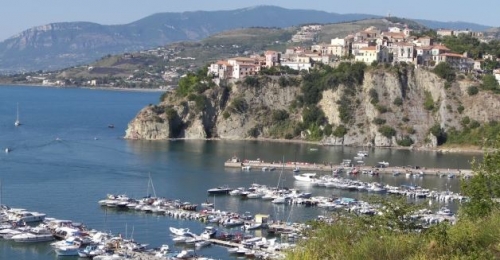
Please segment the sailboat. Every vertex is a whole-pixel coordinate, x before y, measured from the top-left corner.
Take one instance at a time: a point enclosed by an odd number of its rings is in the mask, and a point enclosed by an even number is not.
[[[19,118],[19,106],[17,102],[17,113],[16,120],[14,124],[16,126],[20,126],[21,124]]]

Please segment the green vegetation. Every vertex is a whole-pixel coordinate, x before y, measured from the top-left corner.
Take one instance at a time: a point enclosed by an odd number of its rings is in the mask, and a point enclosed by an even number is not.
[[[437,138],[437,144],[440,145],[441,145],[447,142],[448,135],[447,134],[443,128],[438,124],[436,122],[436,124],[432,126],[429,130],[429,133],[433,135]]]
[[[396,97],[393,102],[393,104],[397,106],[401,106],[403,105],[403,101],[402,98],[398,97]]]
[[[478,87],[474,86],[470,86],[467,88],[467,92],[469,96],[472,96],[478,94],[479,90]]]
[[[482,58],[484,54],[491,54],[497,57],[500,57],[500,41],[496,40],[491,41],[487,43],[480,42],[478,38],[466,34],[462,34],[458,36],[449,36],[443,37],[442,42],[453,52],[461,54],[467,52],[469,56],[475,59]]]
[[[379,133],[380,133],[387,138],[391,138],[397,134],[395,133],[397,133],[395,129],[387,125],[383,125],[378,129]]]
[[[419,204],[409,204],[405,198],[385,198],[378,202],[383,210],[381,214],[370,216],[358,215],[347,213],[334,213],[332,224],[319,221],[310,222],[312,228],[307,234],[309,239],[305,240],[296,248],[287,252],[287,258],[292,260],[311,259],[354,260],[358,259],[375,260],[381,259],[394,260],[406,259],[419,260],[450,259],[462,260],[489,259],[498,259],[500,252],[500,215],[499,204],[492,199],[500,197],[500,144],[497,136],[494,152],[486,154],[482,163],[473,163],[474,176],[468,180],[462,180],[461,193],[469,198],[467,202],[461,204],[456,224],[444,222],[422,230],[408,217],[425,205]]]
[[[491,141],[495,139],[500,133],[500,125],[497,121],[492,121],[488,123],[482,125],[478,122],[474,120],[470,120],[468,117],[464,117],[461,121],[463,128],[462,130],[458,130],[454,128],[449,129],[446,134],[447,135],[446,144],[453,144],[462,145],[466,144],[479,146],[484,147],[491,147]]]
[[[397,144],[401,146],[408,147],[414,144],[414,142],[411,137],[407,136],[405,136],[401,139],[397,140]]]
[[[373,119],[373,123],[377,125],[382,125],[386,123],[386,120],[381,118],[377,118],[379,117]]]
[[[428,91],[424,91],[425,99],[423,104],[425,109],[430,111],[434,110],[435,106],[434,101],[430,92]]]
[[[332,134],[336,137],[340,137],[338,138],[345,136],[346,133],[347,135],[348,130],[344,125],[340,125],[338,126],[337,126],[335,130],[334,130]]]
[[[487,74],[483,76],[482,81],[481,88],[485,90],[489,90],[494,92],[495,93],[500,93],[500,87],[498,82],[492,74]]]
[[[374,105],[378,104],[379,101],[378,92],[374,89],[373,88],[369,90],[370,102],[370,103]]]
[[[207,75],[208,68],[204,68],[197,71],[197,73],[189,73],[184,77],[179,80],[179,85],[176,93],[181,96],[184,97],[194,93],[201,94],[206,90],[215,86],[215,85]]]
[[[246,101],[243,97],[237,97],[235,98],[234,98],[229,107],[230,111],[234,113],[243,113],[247,110],[248,106],[247,102]]]
[[[446,62],[442,62],[435,66],[435,67],[433,70],[433,72],[441,78],[446,80],[448,82],[452,82],[455,80],[456,76],[454,69],[447,63]]]

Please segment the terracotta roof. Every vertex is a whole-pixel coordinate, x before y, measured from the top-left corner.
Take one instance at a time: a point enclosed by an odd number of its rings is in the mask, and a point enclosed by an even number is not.
[[[376,51],[376,46],[370,46],[366,47],[360,48],[360,50],[372,51]]]
[[[465,58],[464,56],[459,54],[453,53],[443,53],[445,54],[440,54],[440,56],[453,57],[461,58]]]
[[[229,66],[230,65],[227,61],[223,60],[220,60],[215,63],[219,65],[224,65]]]
[[[411,43],[403,42],[395,42],[397,43],[393,43],[393,45],[400,46],[410,46],[414,47],[415,45]]]
[[[278,52],[269,50],[265,52],[265,55],[271,54],[275,54]]]

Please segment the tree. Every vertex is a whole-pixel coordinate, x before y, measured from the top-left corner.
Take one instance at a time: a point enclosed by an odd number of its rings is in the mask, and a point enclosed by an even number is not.
[[[490,74],[485,74],[482,79],[483,83],[482,84],[482,88],[486,90],[498,91],[499,89],[499,84],[494,75]]]
[[[475,161],[472,162],[474,175],[468,180],[462,180],[461,187],[463,194],[469,198],[468,203],[464,204],[462,208],[463,212],[465,215],[474,219],[488,215],[496,208],[498,208],[498,203],[494,202],[494,198],[500,197],[500,134],[495,140],[493,152],[487,152],[484,157],[483,162],[479,164]]]
[[[455,80],[456,76],[454,69],[447,63],[446,62],[442,62],[435,66],[435,67],[433,70],[433,72],[441,78],[447,80],[445,81],[451,82]]]

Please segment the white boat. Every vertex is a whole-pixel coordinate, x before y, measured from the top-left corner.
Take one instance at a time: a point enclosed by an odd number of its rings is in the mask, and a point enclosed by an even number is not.
[[[178,259],[190,259],[194,257],[195,257],[195,255],[193,251],[194,250],[182,250],[180,253],[175,256]]]
[[[357,154],[357,156],[366,157],[368,157],[369,154],[368,151],[358,151]]]
[[[9,153],[10,151],[10,149],[9,148],[5,148],[5,153]]]
[[[28,243],[42,242],[51,241],[55,239],[55,238],[52,234],[49,229],[38,227],[34,227],[36,228],[32,228],[29,232],[16,235],[12,236],[12,240],[16,241],[14,242]]]
[[[199,249],[200,248],[201,248],[211,245],[211,241],[207,240],[203,240],[195,243],[195,247]]]
[[[239,219],[229,219],[225,221],[224,220],[223,224],[226,228],[230,228],[232,227],[244,225],[244,221]]]
[[[302,174],[294,175],[294,179],[298,181],[308,182],[312,182],[315,179],[316,173],[304,173]]]
[[[179,228],[169,227],[170,232],[174,235],[178,236],[182,236],[189,232],[190,231],[189,228]]]
[[[245,166],[242,166],[242,170],[245,171],[250,171],[251,170],[251,166],[249,165]]]
[[[381,161],[377,163],[378,166],[385,167],[389,167],[389,162],[383,161]]]
[[[16,126],[20,126],[21,124],[19,118],[19,106],[17,103],[17,113],[16,120],[14,124]]]
[[[217,229],[215,227],[211,226],[206,226],[204,230],[200,235],[201,238],[207,239],[214,238],[217,232]]]
[[[279,196],[274,199],[272,201],[273,204],[285,204],[286,200],[286,197],[282,196]]]
[[[22,211],[14,214],[10,219],[17,222],[26,222],[24,223],[38,222],[43,221],[45,218],[46,214],[37,212]]]
[[[245,230],[254,230],[262,228],[262,223],[246,222],[245,222],[243,227],[241,227]]]
[[[299,167],[295,167],[293,170],[294,173],[296,173],[300,172],[300,168]]]
[[[56,255],[61,256],[78,256],[78,252],[80,249],[80,244],[72,244],[74,245],[69,245],[57,247],[54,249],[56,253]]]

